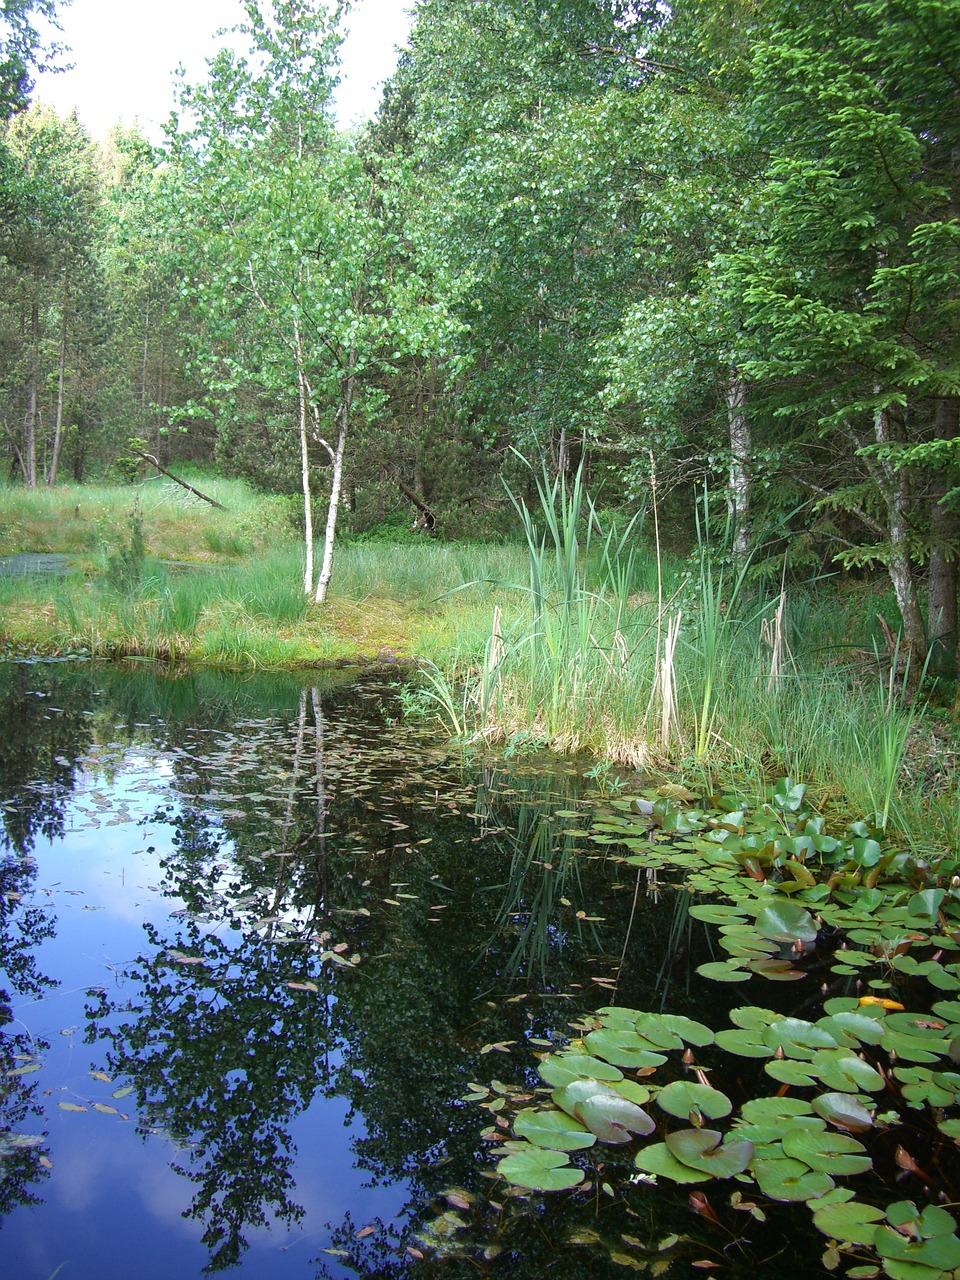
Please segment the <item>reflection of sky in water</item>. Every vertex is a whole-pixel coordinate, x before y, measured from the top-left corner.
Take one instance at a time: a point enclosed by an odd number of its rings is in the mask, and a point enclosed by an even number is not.
[[[35,853],[39,869],[32,901],[57,917],[56,936],[45,943],[39,958],[42,971],[59,984],[42,999],[14,999],[14,1029],[51,1043],[38,1079],[45,1119],[26,1122],[29,1131],[47,1131],[52,1174],[35,1188],[44,1204],[14,1210],[0,1230],[0,1275],[20,1280],[108,1280],[168,1280],[199,1276],[209,1253],[200,1240],[202,1224],[182,1217],[192,1199],[193,1185],[169,1167],[177,1154],[163,1134],[138,1137],[132,1112],[128,1121],[90,1109],[95,1101],[122,1110],[134,1097],[115,1100],[110,1094],[125,1081],[98,1082],[89,1072],[103,1068],[103,1047],[84,1044],[86,990],[104,986],[112,997],[123,993],[123,969],[145,948],[144,922],[153,921],[163,928],[181,901],[161,895],[162,857],[171,847],[172,828],[152,819],[174,774],[164,757],[145,754],[135,749],[107,776],[88,767],[68,807],[64,842],[37,840]],[[300,1227],[247,1230],[250,1247],[232,1273],[252,1277],[314,1276],[317,1267],[308,1265],[330,1241],[323,1223],[341,1221],[348,1209],[364,1215],[359,1225],[377,1216],[390,1220],[405,1202],[404,1187],[360,1189],[368,1176],[353,1169],[352,1142],[365,1131],[359,1118],[346,1127],[347,1104],[342,1098],[324,1099],[317,1093],[309,1109],[288,1127],[299,1154],[295,1164],[295,1199],[307,1210]],[[57,1104],[66,1101],[88,1107],[85,1113],[63,1111]],[[326,1257],[331,1274],[340,1274],[334,1258]],[[217,928],[225,942],[239,937]]]

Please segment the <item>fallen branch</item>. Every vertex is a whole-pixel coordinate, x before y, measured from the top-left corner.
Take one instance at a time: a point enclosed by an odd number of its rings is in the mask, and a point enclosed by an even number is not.
[[[149,454],[137,449],[130,449],[131,453],[143,459],[155,467],[157,471],[167,477],[192,494],[220,510],[227,510],[222,504],[194,487],[162,466],[154,455]]]

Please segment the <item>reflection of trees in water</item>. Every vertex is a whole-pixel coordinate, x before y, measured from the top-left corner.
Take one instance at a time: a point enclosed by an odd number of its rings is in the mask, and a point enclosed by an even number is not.
[[[499,778],[490,775],[469,786],[408,729],[387,729],[379,718],[381,694],[370,688],[373,717],[362,724],[363,686],[346,694],[304,691],[284,722],[252,722],[234,735],[184,736],[190,751],[174,762],[180,808],[165,815],[175,828],[171,849],[162,851],[164,892],[185,901],[188,913],[174,932],[151,930],[143,959],[131,972],[141,993],[122,1008],[106,999],[91,1014],[91,1035],[107,1040],[111,1071],[134,1078],[145,1130],[161,1128],[182,1151],[178,1166],[196,1187],[190,1214],[203,1221],[213,1269],[237,1260],[249,1231],[271,1219],[298,1222],[289,1126],[318,1090],[345,1095],[366,1131],[353,1141],[358,1163],[378,1183],[409,1182],[413,1215],[452,1180],[472,1179],[489,1158],[479,1135],[482,1113],[459,1102],[469,1080],[488,1076],[502,1057],[482,1053],[488,1043],[556,1032],[567,1021],[568,1000],[555,998],[578,974],[597,941],[574,914],[581,899],[608,897],[612,870],[597,859],[542,894],[537,882],[552,875],[548,848],[558,824],[538,815],[550,789],[534,774],[535,800],[526,803],[524,786],[498,806]],[[544,955],[520,967],[526,988],[517,986],[517,933],[526,929],[527,899],[557,907],[559,888],[576,895]],[[347,962],[356,951],[363,959],[355,970]]]
[[[89,750],[91,718],[101,740],[141,741],[163,751],[172,771],[171,846],[160,850],[164,892],[186,904],[175,925],[152,926],[129,985],[90,1009],[89,1038],[105,1040],[112,1070],[135,1081],[143,1131],[160,1130],[177,1146],[176,1166],[195,1188],[189,1214],[202,1223],[212,1270],[239,1260],[250,1232],[272,1219],[296,1225],[303,1213],[297,1202],[291,1125],[319,1093],[344,1095],[366,1131],[353,1140],[358,1164],[377,1183],[408,1183],[411,1227],[432,1216],[431,1203],[451,1183],[489,1188],[477,1171],[492,1164],[479,1130],[493,1118],[460,1100],[470,1079],[520,1080],[534,1060],[527,1039],[567,1034],[573,1007],[607,1002],[588,977],[614,973],[634,884],[617,890],[617,867],[584,851],[562,813],[577,806],[575,778],[488,767],[468,782],[432,748],[429,736],[383,719],[391,694],[378,679],[308,689],[291,677],[263,684],[205,674],[177,681],[97,672],[97,716],[84,716],[94,685],[85,677],[73,702],[65,677],[54,705],[75,711],[76,742],[41,748],[20,774],[50,780]],[[503,1275],[574,1274],[606,1274],[582,1248],[557,1248],[572,1221],[593,1221],[595,1206],[512,1201],[502,1214],[479,1212],[471,1229],[474,1257],[481,1258],[485,1240],[501,1239],[502,1260],[488,1263]],[[431,1274],[434,1264],[377,1235],[357,1242],[349,1219],[333,1231],[365,1276]],[[660,960],[652,924],[639,930],[621,1000],[650,1008],[648,950]],[[449,1259],[444,1275],[475,1274],[475,1264]],[[33,829],[40,830],[51,791],[40,789]],[[516,1041],[513,1059],[485,1047]],[[39,735],[60,720],[33,720]],[[576,914],[605,916],[595,926]]]

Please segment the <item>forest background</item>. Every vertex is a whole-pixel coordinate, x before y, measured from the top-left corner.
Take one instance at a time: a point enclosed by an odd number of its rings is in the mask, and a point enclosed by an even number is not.
[[[953,0],[865,0],[859,3],[629,3],[618,0],[423,0],[375,123],[350,134],[336,128],[331,109],[342,13],[292,0],[245,4],[249,57],[223,50],[200,85],[184,86],[161,148],[129,128],[95,144],[77,119],[30,102],[36,66],[53,57],[34,30],[37,15],[55,16],[55,0],[4,0],[0,182],[0,420],[8,480],[31,488],[130,475],[141,450],[165,465],[210,464],[276,494],[303,495],[294,508],[306,545],[303,588],[323,600],[337,534],[419,527],[451,539],[499,537],[514,513],[507,490],[534,499],[537,479],[583,477],[605,506],[632,513],[656,501],[665,541],[690,545],[696,492],[724,505],[733,558],[756,576],[884,573],[893,594],[905,654],[948,677],[956,671],[960,371],[957,318],[960,271],[960,6]]]

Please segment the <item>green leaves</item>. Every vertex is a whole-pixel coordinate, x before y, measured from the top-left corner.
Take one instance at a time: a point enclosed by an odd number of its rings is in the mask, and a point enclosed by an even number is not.
[[[555,1191],[572,1189],[583,1181],[584,1175],[582,1170],[570,1167],[566,1156],[561,1153],[534,1146],[527,1146],[523,1150],[512,1152],[498,1163],[497,1170],[502,1176],[515,1185],[533,1190],[544,1191]]]

